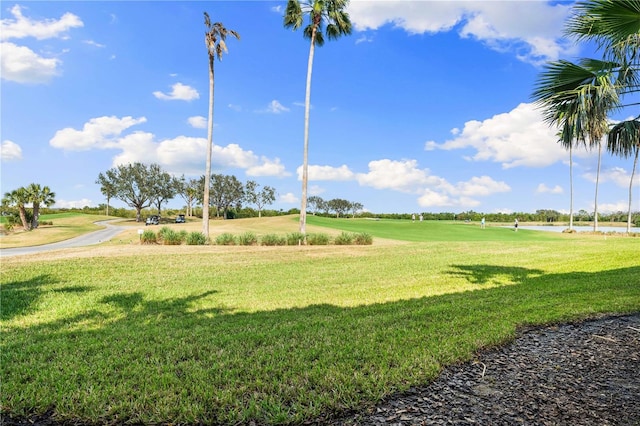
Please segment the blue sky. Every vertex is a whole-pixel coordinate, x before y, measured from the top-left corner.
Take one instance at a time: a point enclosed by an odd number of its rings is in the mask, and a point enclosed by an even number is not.
[[[97,206],[105,201],[95,181],[99,173],[128,162],[158,163],[167,171],[190,178],[204,175],[208,102],[208,62],[204,39],[203,12],[241,34],[241,40],[228,39],[229,52],[216,64],[213,171],[275,187],[278,199],[270,208],[286,210],[300,206],[305,84],[309,45],[300,33],[284,29],[281,21],[286,1],[250,1],[2,2],[1,99],[2,193],[33,182],[48,186],[56,193],[57,207]],[[316,48],[313,71],[309,152],[309,193],[326,199],[339,198],[362,203],[367,211],[379,213],[428,211],[532,212],[538,209],[569,210],[569,155],[556,142],[555,131],[544,123],[530,96],[544,61],[593,55],[584,47],[562,38],[563,25],[570,11],[571,2],[517,1],[464,1],[352,0],[348,10],[355,28],[352,35]],[[632,160],[603,155],[600,180],[599,211],[627,211]],[[574,210],[593,210],[597,154],[582,150],[574,154]],[[633,209],[640,210],[640,180],[636,172]],[[180,207],[185,203],[178,196],[169,206]]]

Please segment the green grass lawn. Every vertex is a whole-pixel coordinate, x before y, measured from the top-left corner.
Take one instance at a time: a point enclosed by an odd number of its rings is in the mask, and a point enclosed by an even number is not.
[[[57,419],[95,423],[233,423],[255,421],[273,424],[299,423],[318,416],[367,407],[387,395],[433,379],[445,365],[473,358],[476,351],[512,340],[518,327],[582,319],[600,314],[636,312],[640,310],[640,270],[637,238],[547,234],[444,223],[339,221],[311,217],[312,226],[329,225],[355,232],[369,232],[377,238],[401,239],[406,242],[368,246],[258,247],[184,246],[180,247],[112,246],[87,248],[79,257],[37,255],[2,259],[0,290],[2,337],[0,350],[1,410],[16,416],[52,411]]]

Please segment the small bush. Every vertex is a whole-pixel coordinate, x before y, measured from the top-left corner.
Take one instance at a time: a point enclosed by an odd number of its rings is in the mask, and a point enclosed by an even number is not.
[[[162,234],[162,241],[164,245],[181,245],[186,238],[186,231],[178,232],[170,229]]]
[[[354,235],[346,232],[343,232],[335,238],[334,243],[334,244],[339,245],[350,245],[353,243]]]
[[[373,241],[373,236],[367,233],[358,233],[354,235],[354,244],[359,245],[372,245]]]
[[[288,245],[299,245],[303,243],[305,238],[304,234],[303,234],[299,232],[295,232],[293,233],[287,234],[286,239],[287,246]]]
[[[191,232],[186,236],[185,240],[187,245],[206,245],[207,243],[207,239],[205,235],[203,233],[199,232]]]
[[[236,239],[233,234],[229,233],[223,233],[216,237],[215,241],[217,245],[235,245],[236,243]]]
[[[140,238],[141,243],[144,244],[156,244],[157,242],[157,237],[155,232],[151,230],[145,230],[142,234]]]
[[[327,234],[321,233],[317,233],[319,234],[308,234],[307,237],[307,244],[312,245],[328,245],[330,240],[329,236]]]
[[[240,235],[237,240],[238,244],[241,245],[246,246],[257,245],[258,239],[256,235],[252,232],[248,231]]]
[[[262,236],[260,241],[261,245],[268,246],[277,246],[286,245],[287,241],[285,237],[280,236],[273,234],[268,234],[263,236]]]
[[[167,226],[162,226],[158,232],[158,239],[161,240],[165,240],[167,236],[168,236],[173,233],[175,233],[172,229]]]

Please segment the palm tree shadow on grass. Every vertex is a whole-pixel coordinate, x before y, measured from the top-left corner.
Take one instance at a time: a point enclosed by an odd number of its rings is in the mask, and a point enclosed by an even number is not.
[[[488,265],[484,264],[476,265],[452,265],[453,270],[450,273],[451,275],[461,277],[474,284],[483,285],[489,284],[500,285],[520,284],[534,278],[536,278],[544,274],[543,270],[520,267]]]
[[[390,382],[398,380],[398,385],[421,383],[434,377],[442,366],[470,358],[478,348],[500,344],[513,337],[517,326],[529,324],[544,324],[582,318],[601,312],[640,310],[640,266],[593,272],[575,272],[544,274],[541,270],[490,265],[453,265],[453,273],[480,285],[502,279],[521,284],[496,288],[481,287],[474,291],[351,307],[322,304],[268,311],[238,313],[223,306],[214,306],[216,290],[165,300],[147,299],[143,292],[119,293],[103,297],[93,309],[74,317],[32,326],[25,335],[8,335],[4,349],[12,361],[0,367],[11,385],[29,389],[27,403],[7,393],[7,407],[13,402],[35,413],[47,412],[51,399],[38,396],[38,389],[50,389],[63,382],[67,393],[56,396],[61,400],[70,395],[84,395],[88,388],[108,394],[114,390],[109,385],[127,376],[126,390],[122,396],[136,400],[138,411],[109,414],[107,397],[96,399],[107,403],[92,408],[106,416],[103,420],[130,417],[131,422],[137,422],[158,408],[154,401],[136,389],[168,387],[165,404],[181,403],[187,409],[198,409],[203,419],[225,419],[228,412],[240,409],[247,395],[254,395],[258,409],[247,418],[232,418],[229,423],[248,423],[253,419],[265,423],[284,412],[309,417],[316,409],[301,414],[291,407],[302,407],[324,401],[320,410],[327,412],[357,408],[380,397]],[[204,397],[211,388],[230,396],[226,407]],[[153,419],[159,423],[185,422],[178,412],[167,411],[166,417]],[[27,364],[48,373],[25,382],[29,370],[16,368]],[[351,398],[348,406],[332,397],[338,386]],[[69,419],[86,408],[82,403],[65,414]],[[236,371],[237,377],[227,381],[229,371]],[[269,385],[274,379],[289,386]],[[358,373],[372,371],[370,377]],[[324,378],[328,373],[333,377],[327,382]]]
[[[29,314],[35,310],[38,302],[44,293],[43,287],[57,284],[60,282],[49,274],[37,276],[27,280],[10,282],[0,287],[0,320],[5,321],[10,320],[17,316]],[[90,290],[90,288],[85,286],[69,286],[57,289],[53,289],[54,292],[75,293],[82,293]]]

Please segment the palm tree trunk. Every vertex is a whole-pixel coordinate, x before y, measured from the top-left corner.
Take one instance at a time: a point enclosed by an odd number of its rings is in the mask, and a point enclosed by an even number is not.
[[[210,52],[209,57],[209,99],[208,122],[207,154],[206,161],[206,166],[203,203],[203,233],[208,240],[209,236],[209,211],[210,185],[212,154],[213,121],[214,87],[214,57]]]
[[[573,208],[573,170],[572,149],[572,145],[569,146],[570,164],[570,217],[569,230],[573,230],[573,215],[574,217]]]
[[[308,175],[308,152],[309,130],[310,99],[311,89],[311,82],[316,32],[318,27],[314,25],[311,37],[306,85],[305,108],[304,140],[303,159],[302,182],[302,195],[300,217],[300,233],[305,236],[305,244],[306,242],[306,219],[307,197]]]
[[[635,155],[630,182],[629,191],[629,204],[628,208],[627,231],[628,235],[631,231],[632,210],[632,193],[634,177],[635,172],[638,160],[638,155],[640,151],[640,145],[636,145]]]
[[[33,215],[32,220],[31,229],[36,229],[38,228],[39,216],[39,203],[37,202],[33,202]]]
[[[598,199],[598,195],[599,179],[601,164],[601,158],[602,146],[601,141],[598,141],[598,156],[597,171],[595,191],[594,210],[594,232],[598,232],[598,205],[597,203]]]
[[[23,227],[24,231],[29,231],[30,229],[29,223],[27,221],[26,215],[26,211],[24,205],[23,206],[22,204],[18,206],[19,216],[21,220]]]

